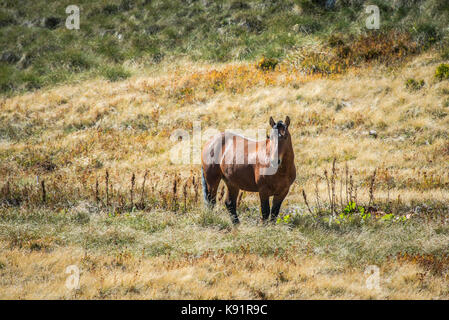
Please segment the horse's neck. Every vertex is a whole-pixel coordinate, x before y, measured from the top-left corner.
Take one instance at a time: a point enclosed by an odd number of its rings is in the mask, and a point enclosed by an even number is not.
[[[290,144],[286,149],[282,156],[282,162],[280,168],[280,173],[284,173],[284,171],[287,171],[293,166],[294,162],[294,154],[291,141],[290,140]],[[270,151],[272,141],[269,139],[266,140],[267,152],[267,156],[269,153],[269,149]]]
[[[283,156],[283,160],[284,162],[284,158],[289,163],[293,163],[294,161],[294,154],[292,148],[288,148],[284,154]]]
[[[294,163],[294,154],[292,146],[290,141],[290,146],[287,147],[282,157],[281,167],[280,168],[281,172],[283,172],[289,170]]]

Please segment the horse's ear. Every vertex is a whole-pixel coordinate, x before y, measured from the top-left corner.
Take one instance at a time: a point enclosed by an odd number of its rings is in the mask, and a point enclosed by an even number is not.
[[[286,115],[285,124],[288,129],[288,127],[290,123],[290,119],[288,115],[287,117]]]
[[[275,125],[275,122],[273,118],[270,116],[270,120],[269,121],[270,127],[272,127],[272,129]]]

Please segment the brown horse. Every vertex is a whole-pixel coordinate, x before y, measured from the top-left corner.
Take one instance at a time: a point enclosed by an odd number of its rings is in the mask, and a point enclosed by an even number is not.
[[[259,193],[261,204],[262,219],[266,221],[270,214],[270,208],[269,197],[274,196],[271,211],[271,220],[276,221],[282,203],[296,177],[296,169],[294,163],[294,154],[289,129],[290,119],[287,115],[285,122],[280,121],[276,123],[271,116],[269,122],[272,129],[269,139],[261,141],[255,141],[231,132],[223,132],[212,137],[205,145],[201,153],[203,192],[205,201],[210,207],[215,204],[217,191],[220,181],[224,180],[228,190],[225,204],[231,216],[233,224],[239,223],[236,208],[237,198],[240,190]]]

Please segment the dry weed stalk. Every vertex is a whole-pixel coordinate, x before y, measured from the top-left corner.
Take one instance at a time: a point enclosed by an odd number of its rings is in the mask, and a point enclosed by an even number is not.
[[[336,162],[336,158],[334,158],[332,166],[331,185],[331,196],[332,194],[331,203],[331,213],[333,214],[335,210],[335,201],[336,203],[335,196],[335,192],[336,174],[336,168],[335,166]]]
[[[325,169],[324,172],[325,180],[326,178],[327,187],[329,202],[331,205],[332,201],[331,194],[331,190],[328,174],[327,169]],[[332,209],[332,206],[331,207]]]
[[[188,193],[187,191],[188,185],[188,181],[190,180],[188,180],[184,183],[183,188],[183,199],[184,203],[183,212],[186,212],[187,208],[187,197]]]
[[[353,188],[354,190],[353,179],[352,174],[350,174],[349,179],[349,201],[347,202],[353,202],[354,198],[353,197]]]
[[[319,192],[318,185],[321,178],[319,177],[318,177],[315,183],[315,191],[316,201],[318,212],[321,212],[321,208]]]
[[[343,201],[343,178],[341,175],[339,181],[340,179],[340,208],[344,208]]]
[[[98,204],[100,199],[99,198],[99,185],[98,178],[96,178],[95,191],[95,199],[97,204]]]
[[[302,189],[302,193],[304,200],[309,212],[311,213],[309,214],[313,214],[310,208],[309,203],[308,203],[306,194],[304,190],[305,189]]]
[[[349,203],[349,198],[350,200],[349,196],[348,183],[348,178],[349,170],[347,162],[345,164],[345,181],[346,197],[346,203]]]
[[[109,206],[109,173],[107,169],[106,172],[105,182],[106,192],[106,206]]]
[[[374,191],[376,175],[376,169],[375,169],[372,176],[370,181],[369,196],[369,202],[368,207],[370,207],[372,203],[373,205],[374,203]]]
[[[41,182],[42,196],[42,203],[45,204],[46,202],[46,198],[47,198],[46,194],[45,181],[43,178]]]
[[[145,206],[144,204],[145,188],[146,181],[148,173],[147,169],[144,174],[144,178],[143,178],[141,194],[140,206],[143,210]]]
[[[133,173],[131,179],[130,197],[130,207],[133,208],[134,204],[134,194],[135,178],[135,173]]]
[[[199,194],[198,189],[199,191],[199,186],[198,179],[195,179],[195,175],[194,175],[192,180],[192,184],[194,189],[194,201],[196,205],[198,202],[198,196]]]
[[[178,177],[176,173],[173,178],[172,196],[173,206],[173,211],[176,212],[177,210],[178,205],[177,200],[177,195]]]

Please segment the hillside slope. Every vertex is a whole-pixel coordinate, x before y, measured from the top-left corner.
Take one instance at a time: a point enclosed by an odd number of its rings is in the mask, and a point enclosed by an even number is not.
[[[0,85],[4,94],[0,100],[0,298],[113,299],[129,298],[186,299],[372,299],[449,299],[449,67],[444,49],[447,6],[445,1],[412,1],[415,6],[400,6],[410,1],[374,1],[393,15],[385,21],[390,30],[371,33],[362,32],[364,15],[353,11],[365,1],[337,1],[334,9],[326,9],[322,1],[291,1],[219,2],[198,1],[82,2],[83,12],[92,18],[75,34],[63,29],[58,18],[45,27],[35,25],[45,6],[43,0],[18,8],[15,1],[3,1],[0,19],[1,39],[9,52],[30,58],[0,62]],[[274,224],[261,224],[258,194],[240,192],[238,212],[242,224],[233,227],[224,205],[225,186],[220,185],[216,209],[206,211],[202,202],[199,164],[177,164],[171,150],[178,144],[193,152],[188,140],[179,141],[176,129],[192,137],[198,122],[202,129],[267,130],[270,116],[278,120],[290,116],[297,177],[281,209],[279,220]],[[81,273],[79,290],[69,290],[65,285],[68,265],[76,265]],[[379,271],[379,288],[369,288],[366,281],[372,269]],[[61,12],[66,1],[52,3],[54,12]],[[261,15],[261,22],[245,24],[253,15]],[[140,25],[151,28],[142,38]],[[213,25],[214,21],[228,21],[223,25]],[[292,26],[301,31],[288,33]]]
[[[151,76],[134,76],[119,82],[95,80],[38,91],[1,100],[0,175],[5,178],[0,182],[0,298],[112,299],[134,298],[183,299],[342,299],[447,299],[449,220],[449,154],[448,133],[449,81],[435,79],[435,70],[442,61],[436,53],[429,52],[411,60],[395,71],[381,66],[350,70],[347,74],[328,77],[295,73],[282,68],[265,72],[248,63],[212,64],[181,61],[160,64]],[[296,157],[297,179],[282,208],[279,224],[261,225],[257,195],[244,193],[238,211],[242,224],[233,228],[223,204],[222,193],[215,211],[205,210],[201,203],[198,165],[177,165],[170,162],[171,135],[176,128],[192,131],[192,121],[201,121],[202,128],[267,128],[269,115],[281,120],[287,113],[292,119],[291,129]],[[357,212],[346,214],[345,163],[348,168],[356,195],[349,196],[371,216]],[[332,220],[324,169],[332,180],[332,162],[336,158],[336,183],[337,211]],[[80,290],[67,290],[65,268],[75,264],[81,271]],[[367,270],[379,267],[379,289],[367,288]],[[369,198],[370,179],[376,167],[373,203]],[[425,86],[407,87],[409,77]],[[308,210],[300,189],[305,189],[312,214]]]
[[[435,78],[435,71],[441,60],[433,52],[416,58],[393,72],[382,66],[356,69],[344,75],[325,76],[313,75],[306,76],[285,68],[265,72],[248,63],[217,64],[196,64],[186,61],[163,64],[149,76],[138,76],[119,82],[96,80],[39,91],[1,100],[1,171],[5,178],[35,180],[36,175],[48,176],[50,180],[57,177],[92,185],[93,179],[106,169],[116,177],[147,169],[154,172],[180,173],[185,179],[197,165],[177,165],[170,160],[171,148],[176,145],[169,139],[176,129],[184,129],[192,136],[193,121],[200,121],[203,129],[254,129],[267,127],[270,115],[279,120],[290,115],[298,173],[297,186],[313,189],[315,177],[329,167],[334,157],[341,166],[345,163],[359,172],[361,185],[375,167],[390,171],[381,182],[383,189],[396,189],[403,199],[421,198],[444,199],[436,190],[447,191],[448,175],[449,83]],[[423,80],[423,87],[409,88],[406,79]],[[394,183],[390,185],[387,180],[394,173]],[[371,130],[376,130],[376,136],[368,134]]]
[[[71,82],[89,78],[102,77],[112,80],[121,80],[142,67],[155,65],[167,57],[187,56],[192,59],[214,62],[253,60],[262,56],[282,58],[294,47],[324,42],[337,34],[357,36],[371,31],[365,28],[366,14],[363,0],[338,0],[332,8],[326,7],[326,1],[314,0],[201,1],[153,0],[78,1],[80,12],[80,30],[65,29],[66,7],[73,3],[68,0],[60,1],[25,1],[7,0],[0,3],[0,87],[0,93],[12,93],[18,91],[25,91],[63,82]],[[444,0],[425,0],[403,1],[376,0],[369,3],[379,5],[381,16],[381,32],[388,32],[392,30],[411,35],[421,48],[447,45],[447,22],[449,18],[449,4]]]

